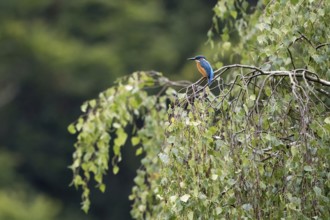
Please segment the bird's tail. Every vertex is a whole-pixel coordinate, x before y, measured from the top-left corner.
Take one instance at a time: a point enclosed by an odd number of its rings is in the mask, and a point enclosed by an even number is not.
[[[208,76],[208,85],[212,85],[211,84],[213,80],[213,76],[214,77],[212,73],[209,78]]]

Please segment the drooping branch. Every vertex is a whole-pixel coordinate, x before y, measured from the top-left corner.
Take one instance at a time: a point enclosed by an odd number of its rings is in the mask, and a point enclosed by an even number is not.
[[[239,95],[244,95],[250,86],[257,88],[259,92],[256,93],[255,110],[259,112],[258,105],[261,95],[261,91],[263,91],[268,81],[281,76],[281,80],[287,77],[291,85],[292,93],[301,104],[303,106],[308,97],[307,90],[319,101],[324,104],[325,108],[329,109],[330,107],[321,100],[316,92],[319,92],[327,96],[330,93],[323,89],[312,86],[312,83],[317,83],[323,86],[330,87],[330,81],[320,78],[317,73],[311,71],[306,69],[282,70],[263,70],[262,68],[250,65],[238,64],[233,64],[231,65],[224,66],[216,70],[212,85],[204,84],[203,82],[205,78],[203,78],[185,87],[178,91],[179,93],[185,91],[185,97],[178,99],[175,105],[179,105],[179,106],[193,103],[196,98],[205,96],[206,87],[208,87],[215,97],[220,99],[219,103],[216,103],[216,106],[220,105],[232,92],[233,88],[241,87]],[[235,80],[228,83],[225,82],[223,75],[230,72],[231,73],[235,73]],[[296,78],[301,78],[305,85],[301,85]],[[276,88],[272,88],[271,94],[272,96]],[[226,89],[228,90],[224,93],[220,93]],[[278,83],[276,87],[278,87],[280,83]],[[257,78],[260,83],[257,83]]]
[[[264,75],[280,76],[284,76],[291,77],[289,76],[300,77],[305,77],[307,80],[321,84],[325,86],[330,86],[330,81],[325,80],[320,78],[317,74],[309,70],[305,69],[297,69],[289,71],[290,70],[285,70],[269,71],[263,70],[260,68],[253,66],[241,64],[231,64],[233,65],[229,65],[219,68],[221,69],[216,70],[215,73],[216,74],[215,79],[219,77],[225,72],[231,69],[236,68],[246,69],[253,70],[258,73],[250,77],[256,77]]]

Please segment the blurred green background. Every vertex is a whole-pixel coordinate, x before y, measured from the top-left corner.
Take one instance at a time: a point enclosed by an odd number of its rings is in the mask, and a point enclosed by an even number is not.
[[[86,216],[80,209],[80,192],[69,186],[72,176],[68,167],[71,163],[71,157],[75,137],[67,133],[67,126],[79,116],[81,103],[85,100],[95,97],[98,93],[112,85],[116,78],[138,70],[158,70],[171,79],[183,79],[194,80],[200,77],[193,64],[186,61],[187,57],[207,52],[206,34],[211,25],[213,13],[212,8],[217,1],[182,0],[69,0],[0,0],[0,165],[0,220],[38,220],[59,219],[63,220],[80,219],[130,219],[130,203],[128,199],[139,160],[129,148],[125,150],[121,171],[118,176],[108,175],[106,193],[92,192],[92,203],[90,213]]]

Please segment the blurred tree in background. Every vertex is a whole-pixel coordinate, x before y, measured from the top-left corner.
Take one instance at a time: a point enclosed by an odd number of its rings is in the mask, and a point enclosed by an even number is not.
[[[91,212],[87,217],[81,213],[79,205],[80,197],[72,188],[68,188],[71,178],[71,173],[66,167],[70,162],[74,137],[67,135],[66,126],[77,117],[82,101],[94,96],[100,91],[110,86],[117,77],[141,69],[155,69],[168,73],[171,78],[179,79],[185,64],[185,58],[198,53],[206,40],[206,32],[211,27],[212,8],[217,1],[184,0],[180,1],[168,0],[157,1],[147,0],[136,1],[74,0],[70,1],[58,0],[30,0],[24,1],[12,0],[0,2],[0,141],[1,148],[0,159],[1,167],[0,180],[0,219],[120,219],[129,218],[129,203],[127,199],[131,189],[133,177],[139,162],[129,150],[125,154],[133,159],[122,167],[122,171],[117,179],[112,181],[106,195],[94,194]],[[181,78],[197,78],[197,75],[187,75]]]

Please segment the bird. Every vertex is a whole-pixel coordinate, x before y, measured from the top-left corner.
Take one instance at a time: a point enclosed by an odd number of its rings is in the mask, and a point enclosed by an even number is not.
[[[196,62],[197,68],[200,73],[205,77],[208,79],[208,85],[210,85],[213,79],[214,75],[214,73],[212,67],[208,61],[207,61],[205,56],[201,55],[196,56],[191,58],[188,58],[188,60],[195,60]]]

